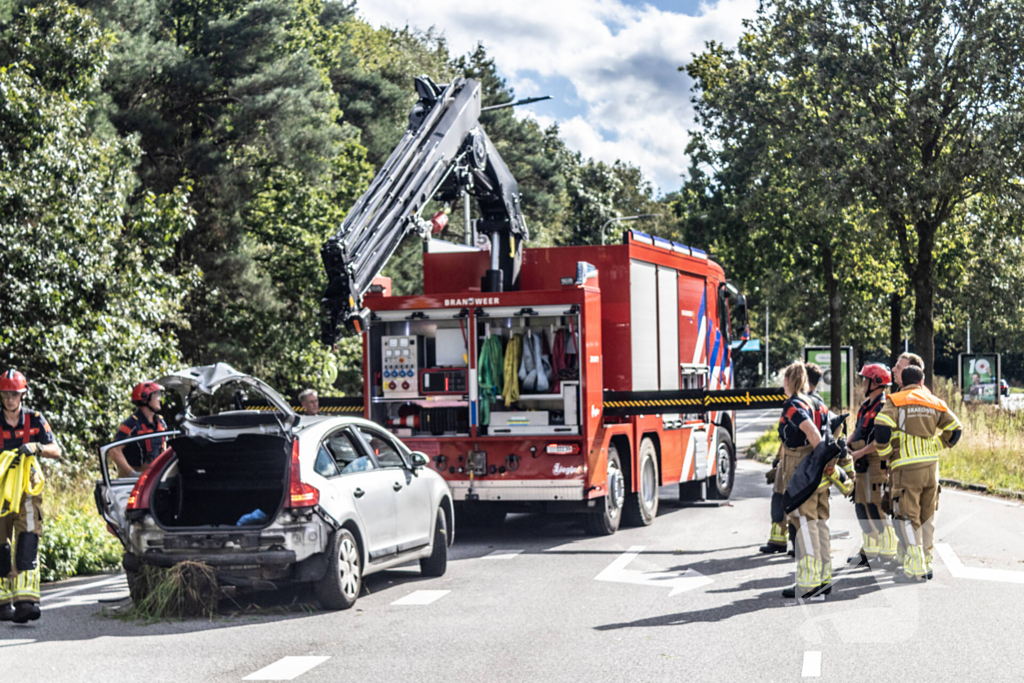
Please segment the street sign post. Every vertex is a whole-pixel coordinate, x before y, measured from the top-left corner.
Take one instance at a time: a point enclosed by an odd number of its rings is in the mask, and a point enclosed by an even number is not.
[[[959,358],[959,376],[958,385],[961,389],[963,400],[966,402],[999,404],[1001,372],[1001,356],[997,353],[960,353]]]

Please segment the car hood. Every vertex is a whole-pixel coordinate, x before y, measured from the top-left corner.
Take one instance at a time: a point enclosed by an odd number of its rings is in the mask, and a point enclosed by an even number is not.
[[[193,367],[171,373],[159,379],[158,383],[168,389],[172,389],[186,396],[193,391],[203,394],[212,394],[222,385],[231,382],[236,382],[253,388],[260,392],[274,408],[287,416],[289,422],[293,424],[298,420],[298,415],[291,407],[287,400],[266,383],[252,376],[239,372],[226,363],[219,363],[212,365]]]

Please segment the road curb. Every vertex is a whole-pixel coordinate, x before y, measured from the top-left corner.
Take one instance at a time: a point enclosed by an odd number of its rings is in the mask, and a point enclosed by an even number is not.
[[[1011,489],[992,487],[983,484],[969,483],[962,482],[958,480],[945,478],[940,478],[939,483],[944,486],[948,486],[960,489],[966,490],[1013,499],[1024,500],[1024,491],[1018,491]]]

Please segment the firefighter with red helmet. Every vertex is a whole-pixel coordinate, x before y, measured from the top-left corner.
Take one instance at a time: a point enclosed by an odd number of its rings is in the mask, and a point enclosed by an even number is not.
[[[37,457],[60,459],[61,451],[46,419],[40,412],[24,408],[23,400],[28,388],[25,375],[11,368],[0,376],[0,399],[2,403],[2,418],[0,422],[0,461],[4,462],[0,480],[5,483],[0,489],[0,621],[26,622],[40,618],[39,597],[38,546],[43,523],[42,500],[43,476],[36,464]]]
[[[155,382],[145,381],[134,386],[131,399],[138,409],[121,423],[114,438],[115,442],[133,437],[167,431],[167,425],[163,418],[159,415],[164,388]],[[124,478],[139,475],[166,447],[166,437],[154,437],[111,448],[109,452],[110,457],[118,469],[118,477]]]
[[[858,375],[864,380],[865,399],[858,411],[855,429],[849,444],[850,452],[857,474],[854,492],[855,511],[862,530],[863,540],[859,555],[849,560],[860,565],[867,565],[877,560],[883,564],[892,564],[896,554],[896,536],[891,524],[882,510],[882,500],[888,480],[888,471],[886,463],[878,454],[874,437],[875,419],[884,406],[886,399],[885,391],[892,382],[892,375],[888,367],[879,363],[869,363],[864,366]]]

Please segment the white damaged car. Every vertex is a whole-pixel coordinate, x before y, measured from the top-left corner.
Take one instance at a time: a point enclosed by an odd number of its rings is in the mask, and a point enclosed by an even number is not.
[[[180,393],[180,427],[166,433],[168,448],[137,478],[113,478],[107,451],[135,440],[155,438],[150,434],[109,444],[100,449],[102,477],[94,491],[99,511],[125,548],[123,563],[134,600],[144,588],[135,578],[142,565],[170,566],[187,559],[213,566],[223,587],[271,589],[286,583],[310,583],[324,608],[349,609],[359,597],[363,576],[418,559],[423,575],[440,576],[446,571],[447,551],[455,535],[452,496],[444,479],[427,467],[428,457],[411,450],[376,424],[356,417],[299,416],[278,393],[261,381],[222,364],[187,369],[158,380],[167,390]],[[259,395],[271,409],[245,409],[253,392]]]

